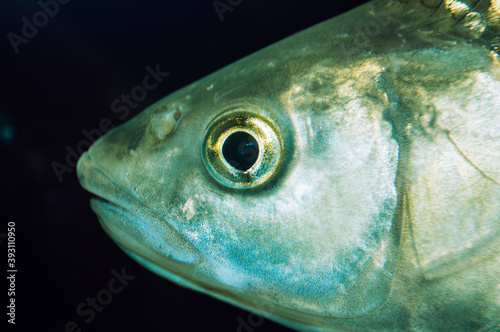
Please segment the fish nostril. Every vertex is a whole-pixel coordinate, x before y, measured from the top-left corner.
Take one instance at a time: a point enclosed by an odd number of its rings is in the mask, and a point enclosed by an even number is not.
[[[181,111],[176,109],[171,111],[167,111],[165,110],[160,112],[153,115],[150,121],[150,126],[151,130],[157,139],[161,140],[174,132],[179,121],[182,115]]]
[[[224,142],[222,148],[222,152],[225,159],[230,165],[239,170],[246,171],[252,167],[257,161],[259,154],[259,145],[255,138],[250,134],[246,132],[241,131],[231,134]]]

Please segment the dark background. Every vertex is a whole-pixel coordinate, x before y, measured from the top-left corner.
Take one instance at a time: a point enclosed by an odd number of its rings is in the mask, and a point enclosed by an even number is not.
[[[214,299],[177,286],[144,269],[125,255],[103,232],[89,206],[90,195],[79,186],[75,171],[64,174],[61,183],[50,165],[55,161],[65,164],[67,146],[75,149],[84,138],[82,131],[96,129],[103,118],[109,118],[116,126],[122,122],[110,107],[112,101],[141,83],[146,74],[145,67],[160,64],[161,70],[171,73],[132,113],[127,119],[162,97],[238,59],[292,34],[354,7],[365,1],[341,2],[310,0],[245,0],[232,11],[224,13],[224,21],[220,21],[211,1],[120,1],[72,0],[59,8],[59,12],[15,53],[7,37],[9,31],[22,36],[23,16],[33,23],[33,15],[41,9],[37,1],[3,0],[0,5],[1,43],[0,80],[1,216],[0,241],[0,269],[3,276],[7,268],[7,240],[1,236],[7,232],[7,222],[16,222],[16,327],[7,324],[7,279],[2,276],[1,320],[11,330],[64,331],[67,321],[75,321],[83,331],[252,331],[239,327],[238,318],[247,321],[249,313]],[[108,286],[113,268],[119,272],[123,268],[136,278],[88,323],[74,311],[78,305]],[[288,331],[285,328],[266,320],[253,331]]]

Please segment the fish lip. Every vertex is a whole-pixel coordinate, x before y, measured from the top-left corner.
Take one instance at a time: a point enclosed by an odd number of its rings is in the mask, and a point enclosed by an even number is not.
[[[91,204],[91,209],[92,207],[93,201],[95,202],[99,202],[105,204],[109,204],[118,208],[120,208],[126,211],[126,209],[115,203],[105,198],[93,193],[91,193],[92,196],[90,200]],[[93,208],[94,213],[96,213]]]
[[[154,264],[163,266],[173,264],[196,264],[201,261],[200,256],[183,235],[168,221],[162,218],[117,184],[113,180],[91,157],[86,151],[78,161],[77,168],[78,177],[82,187],[92,194],[90,201],[91,208],[97,216],[101,226],[111,238],[121,246],[131,251],[138,250],[138,255]],[[162,237],[154,226],[153,219],[162,223],[168,232]],[[143,239],[155,239],[162,251],[155,250],[137,235],[142,235]],[[182,249],[168,242],[165,238],[173,238],[175,244],[181,244]],[[148,210],[148,219],[141,213],[141,209]],[[168,264],[161,264],[161,259],[168,260]],[[164,248],[169,248],[168,252],[164,252]],[[114,198],[118,192],[119,199]],[[105,187],[105,190],[99,190],[100,187]],[[109,215],[116,216],[120,218],[113,218]]]

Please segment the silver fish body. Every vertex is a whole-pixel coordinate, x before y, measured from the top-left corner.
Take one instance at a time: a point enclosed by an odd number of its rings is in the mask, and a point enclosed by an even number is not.
[[[308,331],[363,330],[485,330],[498,328],[500,317],[500,69],[499,57],[500,1],[386,1],[372,2],[294,35],[222,69],[162,99],[94,143],[78,162],[78,176],[83,187],[100,197],[90,202],[104,229],[123,250],[148,269],[176,283],[252,311],[297,330]]]

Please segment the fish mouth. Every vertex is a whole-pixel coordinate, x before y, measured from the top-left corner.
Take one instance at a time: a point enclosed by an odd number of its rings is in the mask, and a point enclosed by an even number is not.
[[[186,264],[197,264],[200,260],[200,256],[182,235],[167,221],[157,216],[137,199],[115,183],[90,156],[86,151],[78,161],[77,170],[79,181],[83,187],[94,195],[90,200],[91,208],[96,215],[102,227],[106,232],[120,247],[125,248],[127,252],[132,252],[141,257],[150,263],[165,268],[179,263]]]

